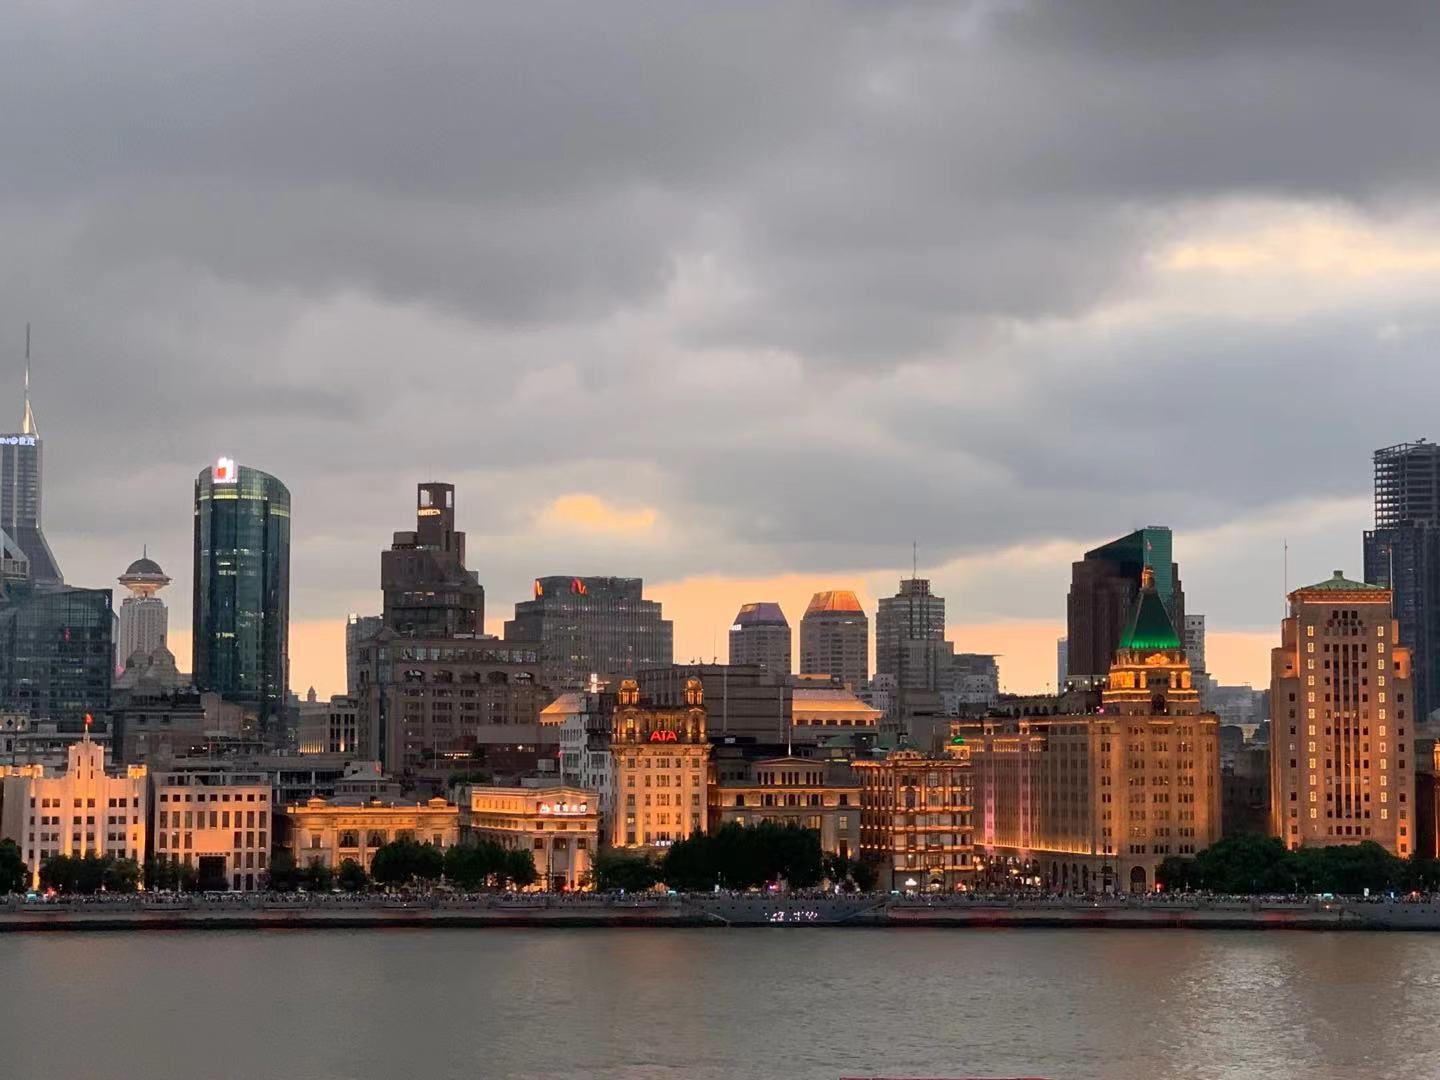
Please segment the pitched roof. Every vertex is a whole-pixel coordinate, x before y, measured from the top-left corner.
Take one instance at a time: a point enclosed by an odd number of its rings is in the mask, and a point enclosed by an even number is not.
[[[1153,575],[1146,574],[1142,588],[1138,595],[1132,616],[1119,641],[1119,649],[1156,650],[1181,648],[1182,644],[1166,609],[1154,587]]]
[[[1320,591],[1325,592],[1388,592],[1384,587],[1352,580],[1345,578],[1342,570],[1334,570],[1331,578],[1302,588],[1295,591],[1302,592]]]
[[[806,615],[822,613],[859,613],[863,614],[863,610],[854,592],[849,590],[833,590],[815,593],[806,610]]]
[[[788,622],[779,604],[772,602],[753,602],[744,604],[736,615],[733,624],[738,626],[759,625],[788,626]]]

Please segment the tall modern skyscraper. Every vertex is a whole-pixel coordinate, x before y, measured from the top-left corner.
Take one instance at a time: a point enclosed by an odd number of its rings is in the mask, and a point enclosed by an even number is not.
[[[384,627],[383,616],[362,616],[352,612],[347,618],[346,631],[347,696],[356,697],[360,691],[361,648],[366,642],[376,637]]]
[[[455,529],[454,486],[447,483],[424,483],[417,485],[416,527],[413,532],[395,532],[391,548],[381,554],[381,582],[384,598],[383,621],[386,628],[405,636],[438,637],[474,636],[484,634],[484,591],[475,572],[465,568],[465,534]]]
[[[1391,612],[1392,590],[1345,579],[1339,570],[1332,578],[1289,593],[1290,614],[1282,623],[1282,645],[1272,650],[1270,737],[1271,779],[1271,831],[1290,847],[1376,842],[1405,858],[1415,850],[1414,762],[1415,714],[1411,688],[1411,651],[1398,641],[1399,627]]]
[[[136,654],[148,657],[157,650],[167,646],[168,619],[166,604],[155,595],[172,581],[156,563],[143,554],[141,559],[134,561],[118,579],[132,594],[122,600],[119,616],[119,630],[117,654],[118,667],[125,668]]]
[[[1208,671],[1206,657],[1206,639],[1205,618],[1204,614],[1192,614],[1184,616],[1183,627],[1183,634],[1185,650],[1193,679],[1199,684],[1201,677]]]
[[[814,593],[800,624],[800,673],[807,675],[828,675],[839,678],[852,690],[859,690],[867,684],[869,673],[869,621],[854,592],[846,589]]]
[[[945,600],[932,593],[929,579],[901,579],[895,596],[881,598],[878,603],[875,638],[876,642],[875,674],[894,674],[899,691],[914,690],[934,691],[940,688],[953,651],[944,641],[945,623]]]
[[[57,585],[39,586],[27,584],[13,589],[5,603],[0,604],[0,711],[22,712],[37,720],[54,720],[65,730],[81,731],[86,713],[103,722],[110,707],[113,672],[113,615],[110,589],[86,589]]]
[[[224,458],[201,472],[195,482],[194,523],[193,676],[197,690],[217,692],[223,699],[243,705],[253,715],[262,738],[274,738],[279,732],[288,696],[288,627],[290,596],[291,499],[285,484],[268,474]]]
[[[554,691],[583,690],[592,674],[628,678],[645,669],[670,666],[673,661],[673,623],[663,618],[660,602],[643,599],[641,578],[559,576],[536,578],[533,599],[515,604],[515,617],[505,623],[506,642],[540,643],[547,686]]]
[[[784,676],[792,673],[792,640],[791,629],[779,604],[771,602],[745,603],[737,613],[729,633],[729,650],[728,661],[730,665],[756,665],[770,673]]]
[[[1377,450],[1374,455],[1374,529],[1364,533],[1364,580],[1392,589],[1401,643],[1412,649],[1415,717],[1422,723],[1440,703],[1440,445],[1422,440]]]
[[[38,586],[63,585],[62,574],[44,536],[41,523],[42,509],[43,447],[29,396],[29,331],[27,326],[26,359],[22,421],[19,433],[0,434],[0,529],[23,554],[28,563],[28,578]]]
[[[1100,679],[1109,673],[1122,632],[1138,594],[1143,570],[1148,566],[1154,571],[1155,589],[1174,627],[1184,626],[1184,601],[1178,566],[1172,559],[1172,532],[1165,526],[1148,526],[1085,553],[1084,559],[1072,565],[1072,582],[1067,603],[1067,675],[1069,680]]]
[[[1068,637],[1059,637],[1056,644],[1056,689],[1057,693],[1063,692],[1065,686],[1068,679],[1069,668],[1068,659]]]

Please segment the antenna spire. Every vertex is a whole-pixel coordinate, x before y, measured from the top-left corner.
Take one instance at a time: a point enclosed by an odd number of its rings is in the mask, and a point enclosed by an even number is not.
[[[38,430],[30,400],[31,346],[31,324],[27,321],[26,326],[25,348],[24,401],[21,434],[38,436]]]

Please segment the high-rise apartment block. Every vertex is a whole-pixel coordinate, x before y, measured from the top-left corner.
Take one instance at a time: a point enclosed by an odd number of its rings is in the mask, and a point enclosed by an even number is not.
[[[505,640],[538,644],[542,652],[546,685],[555,690],[578,690],[587,687],[592,675],[631,678],[646,669],[670,666],[673,658],[673,623],[663,618],[661,604],[644,598],[641,578],[561,576],[541,577],[534,582],[533,599],[515,604],[515,617],[505,623]]]
[[[828,675],[839,679],[852,690],[858,691],[866,685],[869,675],[869,621],[854,592],[848,590],[820,591],[813,596],[800,624],[800,674],[805,675]]]
[[[119,616],[119,637],[116,655],[118,669],[128,667],[133,656],[147,658],[157,651],[167,647],[168,615],[166,605],[156,594],[172,581],[157,564],[146,555],[130,564],[117,581],[132,593],[122,600]]]
[[[779,604],[771,602],[744,603],[737,614],[729,631],[729,648],[728,661],[730,665],[754,665],[777,675],[786,676],[792,673],[792,640],[791,629]]]
[[[221,457],[215,465],[202,470],[195,482],[192,671],[197,690],[217,692],[225,700],[243,705],[254,720],[258,736],[272,740],[278,737],[289,692],[288,630],[290,597],[290,493],[283,483],[266,473]]]
[[[1175,628],[1184,626],[1184,601],[1178,566],[1173,560],[1171,530],[1163,526],[1149,526],[1086,552],[1083,560],[1072,564],[1072,582],[1067,601],[1067,680],[1097,680],[1108,674],[1120,638],[1140,590],[1141,573],[1148,567],[1153,571],[1156,592]]]
[[[1348,580],[1337,570],[1332,578],[1290,593],[1290,615],[1282,622],[1281,645],[1272,651],[1270,758],[1271,762],[1271,831],[1290,847],[1352,844],[1371,839],[1401,858],[1412,854],[1415,838],[1413,809],[1415,716],[1410,649],[1402,645],[1390,589]]]
[[[929,579],[901,579],[896,595],[879,599],[875,627],[876,648],[875,674],[894,674],[899,691],[933,691],[941,689],[951,653],[945,642],[945,600],[933,594]]]
[[[447,483],[424,483],[417,485],[416,530],[394,533],[391,549],[381,554],[381,582],[384,598],[383,625],[404,636],[433,637],[477,636],[484,633],[484,591],[475,572],[465,567],[465,534],[455,530],[454,486]]]
[[[1399,625],[1399,642],[1411,649],[1413,665],[1413,719],[1422,724],[1440,703],[1440,445],[1422,440],[1377,450],[1374,455],[1374,528],[1364,533],[1364,579],[1368,582],[1385,586],[1393,591],[1393,613]]]

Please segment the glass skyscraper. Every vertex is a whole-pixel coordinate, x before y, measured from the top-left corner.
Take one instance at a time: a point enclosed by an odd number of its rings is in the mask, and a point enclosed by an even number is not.
[[[28,563],[26,575],[30,581],[42,585],[63,584],[61,572],[44,536],[41,525],[43,445],[29,400],[28,367],[21,429],[18,433],[0,434],[0,529],[12,542],[11,548],[17,547]]]
[[[24,584],[13,589],[7,602],[0,604],[0,711],[18,711],[38,720],[56,721],[63,730],[80,731],[87,713],[103,723],[109,710],[113,674],[112,595],[109,589],[86,589],[61,586],[36,587]]]
[[[290,494],[284,484],[270,474],[223,459],[200,473],[195,483],[193,642],[192,666],[195,687],[252,709],[260,736],[270,738],[278,736],[288,695],[288,630],[290,579]]]
[[[1153,573],[1155,590],[1173,625],[1184,626],[1184,597],[1178,566],[1174,561],[1172,533],[1168,527],[1151,525],[1086,552],[1083,560],[1072,565],[1072,582],[1067,601],[1067,680],[1099,679],[1108,675],[1122,631],[1139,593],[1142,574],[1147,566]]]

